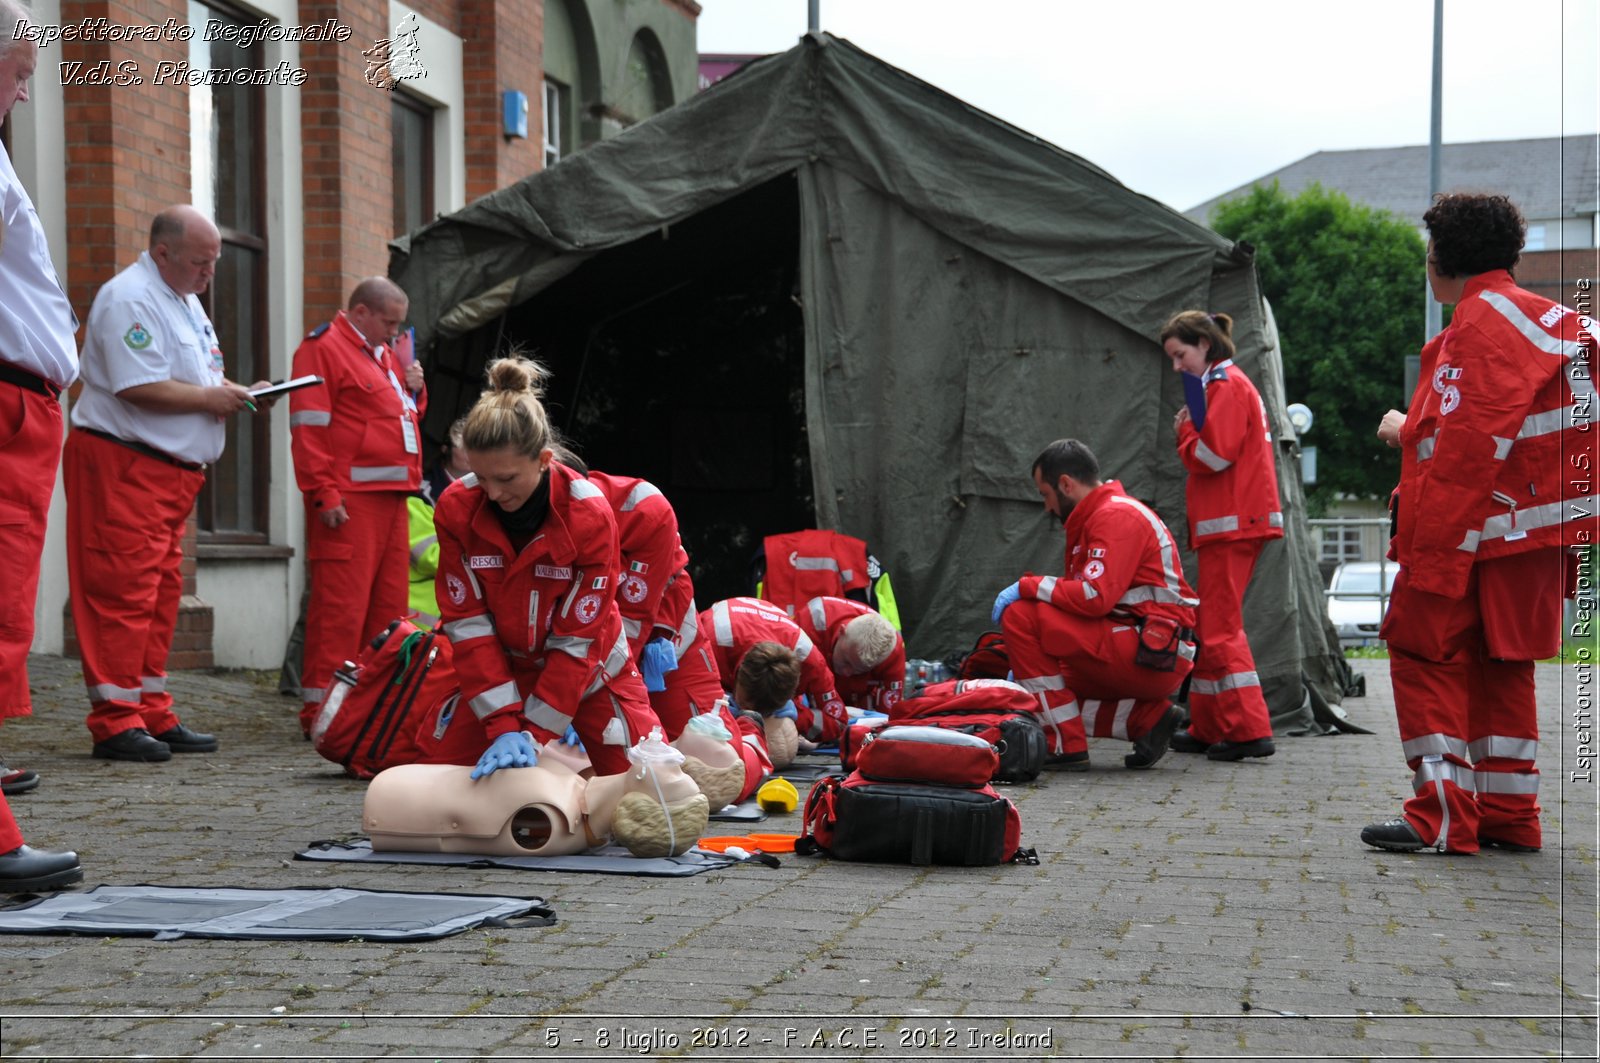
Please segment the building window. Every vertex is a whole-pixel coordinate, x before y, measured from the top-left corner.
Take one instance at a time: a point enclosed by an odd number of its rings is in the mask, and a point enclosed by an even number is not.
[[[426,104],[402,91],[392,93],[392,168],[394,176],[394,231],[398,236],[408,233],[434,220],[434,167],[433,112]]]
[[[1342,526],[1334,525],[1321,527],[1321,537],[1320,560],[1327,562],[1340,562],[1361,560],[1361,527],[1357,525]]]
[[[1546,250],[1546,225],[1540,224],[1538,225],[1528,225],[1526,229],[1526,238],[1523,251],[1541,251]]]
[[[556,81],[545,79],[543,83],[543,99],[541,117],[543,140],[544,165],[546,169],[559,162],[563,154],[562,147],[565,124],[562,119],[566,103],[569,97],[567,87]]]
[[[222,249],[213,283],[200,298],[217,331],[228,379],[247,384],[269,376],[269,351],[266,325],[267,277],[264,87],[237,84],[193,85],[189,89],[193,203],[213,219],[221,234]],[[225,452],[209,473],[196,507],[200,537],[213,543],[267,541],[270,464],[270,417],[235,417],[227,419]],[[189,0],[188,20],[195,33],[189,44],[192,70],[261,68],[263,47],[241,48],[225,34],[210,34],[224,39],[205,40],[210,19],[247,29],[260,21],[214,4]]]

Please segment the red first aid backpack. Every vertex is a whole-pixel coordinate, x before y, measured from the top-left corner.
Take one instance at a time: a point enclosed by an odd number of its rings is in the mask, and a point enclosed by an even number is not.
[[[317,752],[357,778],[370,778],[387,767],[417,762],[421,757],[417,742],[420,723],[437,715],[435,711],[446,700],[459,697],[459,682],[452,666],[451,644],[440,632],[421,630],[406,619],[398,619],[372,641],[352,666],[338,669],[312,727],[312,738]]]
[[[1040,705],[1036,698],[1017,684],[1001,679],[960,679],[931,684],[915,697],[898,702],[891,710],[891,724],[913,724],[951,729],[974,735],[997,749],[998,761],[992,782],[1025,782],[1038,778],[1047,755],[1047,739],[1036,715]],[[841,741],[841,757],[846,745]]]

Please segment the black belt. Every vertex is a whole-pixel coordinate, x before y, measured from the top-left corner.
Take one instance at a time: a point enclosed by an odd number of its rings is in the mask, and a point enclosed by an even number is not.
[[[61,389],[53,383],[27,370],[4,361],[0,361],[0,382],[5,382],[46,396],[58,400]]]
[[[206,466],[202,463],[186,462],[173,457],[155,448],[139,442],[127,440],[115,435],[94,428],[79,426],[79,430],[127,448],[143,455],[188,471],[203,471]]]

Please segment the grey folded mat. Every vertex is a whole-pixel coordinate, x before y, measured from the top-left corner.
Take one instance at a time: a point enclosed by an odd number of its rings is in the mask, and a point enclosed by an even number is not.
[[[537,871],[569,871],[651,876],[685,876],[732,865],[738,861],[731,857],[694,850],[677,857],[636,858],[621,846],[607,846],[589,853],[557,856],[505,856],[457,853],[374,851],[367,839],[355,839],[348,842],[320,841],[295,854],[297,859],[318,861],[498,868]]]
[[[709,817],[712,821],[746,822],[761,822],[767,818],[767,814],[760,806],[754,796],[742,802],[728,805],[720,809],[712,812]]]
[[[249,889],[102,885],[86,891],[67,891],[0,910],[0,932],[31,934],[80,934],[100,937],[151,936],[160,941],[182,938],[352,940],[412,941],[439,938],[481,926],[545,926],[556,920],[542,898],[471,894],[423,893],[336,888]]]

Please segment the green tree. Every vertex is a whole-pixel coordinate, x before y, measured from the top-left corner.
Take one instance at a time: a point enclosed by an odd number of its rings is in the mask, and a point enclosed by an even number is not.
[[[1306,490],[1311,512],[1322,513],[1337,494],[1386,498],[1399,476],[1399,452],[1378,442],[1374,434],[1380,417],[1390,408],[1403,409],[1408,398],[1403,392],[1405,356],[1418,353],[1425,335],[1425,242],[1415,227],[1387,212],[1352,203],[1344,194],[1314,184],[1295,197],[1286,196],[1276,182],[1215,206],[1210,224],[1221,236],[1254,245],[1260,288],[1273,307],[1282,347],[1287,402],[1304,402],[1315,414],[1315,424],[1303,442],[1318,449],[1318,482]]]

